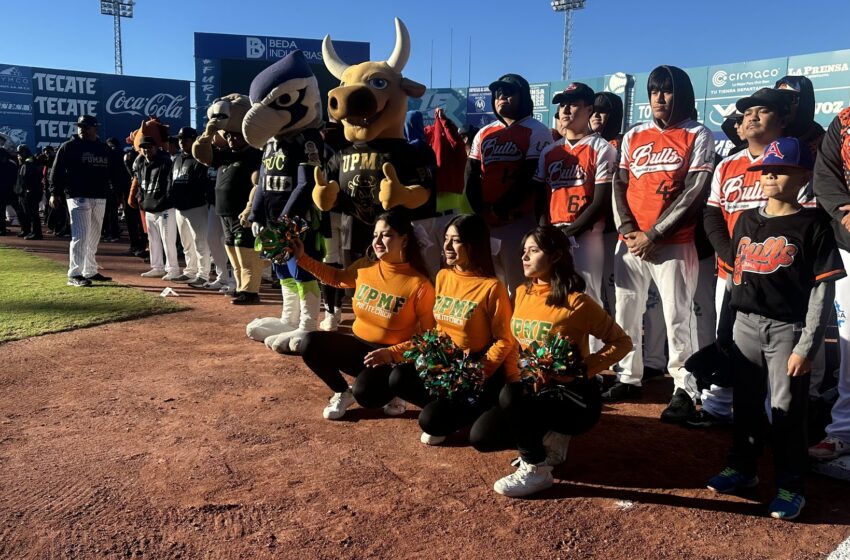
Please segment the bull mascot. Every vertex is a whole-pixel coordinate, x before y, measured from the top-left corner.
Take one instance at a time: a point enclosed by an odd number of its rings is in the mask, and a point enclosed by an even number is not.
[[[362,256],[370,242],[376,217],[384,210],[397,209],[408,212],[411,218],[427,229],[433,223],[436,209],[436,190],[434,186],[434,155],[409,144],[403,135],[409,96],[417,98],[424,94],[425,86],[402,76],[402,71],[410,56],[410,38],[403,21],[395,18],[396,45],[388,60],[379,62],[371,61],[349,66],[338,56],[328,35],[324,38],[322,48],[325,68],[343,84],[329,92],[329,116],[342,123],[345,137],[354,144],[336,153],[325,167],[325,172],[316,167],[312,198],[317,207],[324,211],[333,210],[353,217],[347,260],[352,261]]]
[[[321,96],[318,83],[302,51],[295,51],[258,74],[251,83],[249,96],[252,104],[244,119],[242,130],[248,143],[264,151],[259,176],[248,217],[255,237],[272,221],[285,216],[297,216],[313,224],[305,243],[308,254],[321,260],[320,241],[314,231],[319,214],[312,211],[311,193],[313,186],[314,169],[321,165],[324,146],[320,131],[322,124]],[[303,335],[317,329],[320,306],[320,288],[315,278],[290,260],[284,264],[273,264],[273,269],[280,282],[282,295],[282,311],[279,319],[275,317],[257,318],[246,326],[246,335],[254,340],[265,342],[266,346],[278,352],[298,352]]]

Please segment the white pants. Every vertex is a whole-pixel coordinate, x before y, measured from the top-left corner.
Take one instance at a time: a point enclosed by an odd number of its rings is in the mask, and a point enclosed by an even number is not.
[[[615,291],[614,268],[616,246],[618,239],[618,233],[616,231],[603,233],[603,252],[604,256],[603,269],[603,285],[600,293],[602,298],[603,306],[608,313],[613,317],[615,313]]]
[[[585,293],[591,297],[602,306],[602,291],[604,260],[604,252],[603,235],[601,231],[587,230],[575,238],[575,244],[571,246],[575,269],[584,278],[586,285]],[[604,346],[603,342],[593,336],[589,338],[589,347],[591,352],[597,352]]]
[[[666,372],[668,362],[666,348],[666,341],[667,337],[662,303],[660,295],[654,282],[650,282],[649,288],[647,293],[646,310],[643,316],[643,351],[642,356],[645,367],[649,367]]]
[[[498,245],[498,250],[493,253],[494,264],[497,276],[505,285],[512,297],[517,286],[525,281],[521,258],[522,250],[522,237],[536,226],[533,216],[529,215],[520,217],[508,225],[493,229],[490,238],[496,242],[492,245]]]
[[[145,218],[147,223],[150,259],[152,269],[164,269],[168,275],[179,276],[179,267],[176,244],[177,240],[176,212],[173,208],[160,212],[145,212]],[[163,265],[163,251],[165,255],[165,262]]]
[[[214,205],[208,205],[207,230],[207,234],[206,238],[211,257],[216,269],[217,279],[219,282],[235,287],[235,281],[228,268],[228,259],[225,248],[224,241],[224,235],[220,217],[216,214]]]
[[[432,282],[434,281],[441,265],[442,244],[442,234],[437,232],[442,229],[440,227],[441,220],[445,217],[440,217],[430,218],[419,220],[413,222],[415,236],[422,256]],[[437,243],[437,237],[441,238]]]
[[[342,214],[335,212],[330,212],[329,217],[331,233],[330,237],[325,239],[325,251],[324,262],[330,264],[343,264],[343,242],[342,219]]]
[[[183,274],[190,277],[208,280],[210,267],[210,250],[207,242],[208,218],[207,204],[198,207],[185,210],[176,210],[176,222],[186,262]]]
[[[693,397],[696,393],[694,380],[684,368],[684,362],[694,351],[696,340],[695,320],[692,307],[698,273],[698,266],[695,247],[690,243],[657,245],[652,262],[639,259],[630,253],[624,242],[619,241],[616,252],[618,259],[615,264],[616,302],[616,321],[632,339],[634,347],[620,363],[622,371],[618,378],[623,383],[641,385],[643,373],[641,320],[645,310],[650,281],[654,281],[658,287],[663,307],[669,354],[667,369],[673,377],[675,388],[684,390]]]
[[[850,278],[846,277],[835,282],[835,304],[839,336],[840,363],[838,383],[838,399],[832,409],[832,422],[826,428],[826,434],[850,443],[850,322],[848,322],[847,311],[850,307]],[[850,270],[850,253],[840,248],[839,250],[845,269]]]
[[[100,239],[102,225],[106,204],[106,200],[102,198],[78,198],[67,198],[67,204],[70,216],[71,230],[71,240],[69,250],[69,277],[78,276],[91,277],[97,273],[98,267],[95,257]]]

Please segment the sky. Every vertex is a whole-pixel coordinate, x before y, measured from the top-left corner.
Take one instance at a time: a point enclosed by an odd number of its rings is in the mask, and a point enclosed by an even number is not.
[[[519,73],[531,82],[560,80],[563,39],[563,15],[554,13],[548,0],[491,0],[487,2],[374,0],[293,2],[282,0],[267,2],[208,0],[136,0],[134,19],[122,21],[124,74],[194,80],[193,32],[319,38],[329,33],[334,39],[371,42],[372,59],[388,58],[394,43],[393,16],[401,17],[411,32],[412,54],[404,75],[432,87],[483,85],[508,72]],[[594,77],[621,71],[629,73],[648,71],[661,63],[686,67],[752,60],[850,48],[847,27],[850,16],[850,0],[776,0],[766,3],[747,3],[740,0],[680,0],[676,1],[588,0],[585,8],[575,12],[572,40],[573,54],[571,78]],[[114,71],[113,18],[99,14],[99,0],[41,0],[36,9],[24,2],[4,2],[0,24],[0,63],[110,73]],[[251,11],[238,11],[241,6],[255,6]]]

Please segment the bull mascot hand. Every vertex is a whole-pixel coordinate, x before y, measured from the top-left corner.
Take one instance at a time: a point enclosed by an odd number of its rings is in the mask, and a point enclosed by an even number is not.
[[[382,169],[385,176],[380,185],[379,199],[385,211],[395,207],[400,206],[410,209],[414,209],[419,207],[426,203],[429,197],[429,191],[420,185],[404,186],[398,178],[396,170],[391,163],[384,163]]]
[[[321,210],[327,212],[334,208],[340,191],[340,187],[338,182],[333,180],[327,181],[320,167],[317,166],[314,171],[315,186],[312,191],[312,199],[315,205]]]

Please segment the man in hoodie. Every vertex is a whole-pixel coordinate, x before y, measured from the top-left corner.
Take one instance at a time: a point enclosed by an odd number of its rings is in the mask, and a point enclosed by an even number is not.
[[[844,109],[831,123],[822,139],[814,166],[813,190],[818,202],[832,218],[832,226],[845,269],[850,265],[850,109]],[[840,363],[838,385],[838,399],[832,409],[832,421],[826,428],[826,437],[820,442],[809,448],[809,457],[818,460],[831,460],[850,453],[850,323],[847,319],[847,311],[850,306],[850,279],[845,277],[835,282],[835,306],[839,335]]]
[[[20,166],[15,191],[19,198],[19,203],[23,212],[18,215],[21,226],[21,232],[26,240],[39,240],[43,238],[42,233],[41,221],[39,213],[39,205],[43,197],[42,177],[43,173],[42,166],[37,162],[30,149],[24,145],[19,145],[18,150],[18,155]]]
[[[172,202],[176,211],[176,224],[186,261],[186,266],[175,282],[187,282],[189,286],[197,288],[203,287],[208,281],[211,261],[209,247],[207,241],[208,219],[208,209],[206,199],[206,190],[209,182],[207,167],[193,157],[191,151],[192,146],[198,135],[193,127],[182,127],[177,136],[180,146],[179,152],[173,156],[172,175]]]
[[[133,166],[134,175],[138,183],[141,200],[140,204],[145,213],[145,220],[147,225],[151,270],[141,274],[142,277],[160,277],[164,280],[176,281],[180,276],[176,244],[177,240],[177,229],[175,211],[171,196],[172,180],[172,160],[167,151],[158,147],[154,138],[147,136],[142,138],[139,145],[142,151],[142,157],[137,158]],[[163,252],[166,256],[163,265]]]
[[[534,210],[539,197],[547,196],[542,189],[535,190],[533,179],[541,153],[552,141],[550,128],[533,118],[533,105],[528,82],[521,76],[507,73],[489,86],[492,96],[492,104],[497,120],[481,129],[476,135],[467,162],[465,183],[467,196],[473,209],[484,217],[491,229],[494,252],[494,262],[497,274],[511,292],[524,280],[520,258],[522,236],[536,225]]]
[[[824,137],[825,132],[822,126],[814,120],[815,110],[815,97],[813,83],[806,76],[785,76],[776,82],[775,87],[788,97],[790,107],[788,123],[783,132],[783,136],[788,136],[797,138],[808,146],[814,158],[817,154],[818,149]]]
[[[616,401],[639,394],[643,376],[641,318],[644,312],[650,282],[655,281],[661,295],[669,349],[668,370],[674,378],[674,395],[661,416],[662,421],[683,422],[694,412],[695,383],[684,367],[684,362],[696,349],[696,327],[692,306],[697,282],[698,267],[694,236],[696,219],[704,206],[714,164],[714,140],[708,129],[694,120],[694,92],[688,75],[679,68],[665,65],[655,68],[649,76],[647,88],[654,119],[632,129],[623,138],[619,170],[613,180],[614,214],[620,236],[616,251],[615,272],[616,294],[616,319],[635,343],[635,348],[620,363],[622,369],[617,383],[602,396],[607,400]]]

